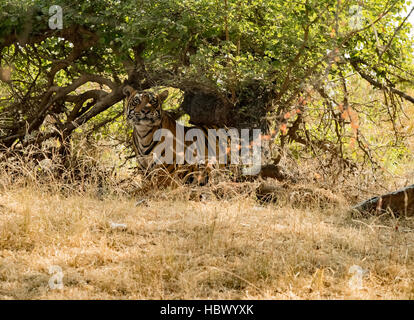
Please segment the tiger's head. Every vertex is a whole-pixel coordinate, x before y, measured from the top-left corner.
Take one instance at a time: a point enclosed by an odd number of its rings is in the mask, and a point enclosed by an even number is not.
[[[155,94],[151,92],[140,92],[128,85],[124,87],[123,92],[125,95],[127,100],[126,105],[126,113],[127,121],[133,125],[142,125],[150,127],[157,126],[161,125],[163,111],[162,108],[162,104],[168,96],[168,90],[163,91],[159,94]]]

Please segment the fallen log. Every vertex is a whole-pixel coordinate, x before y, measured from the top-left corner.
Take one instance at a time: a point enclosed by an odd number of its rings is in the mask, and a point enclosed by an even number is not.
[[[289,179],[290,177],[284,173],[282,169],[278,166],[273,164],[267,164],[262,166],[259,175],[263,178],[273,178],[278,180],[279,181],[283,181]]]
[[[273,181],[268,182],[262,182],[256,189],[256,197],[258,201],[263,203],[270,202],[276,202],[285,205],[290,205],[296,208],[307,208],[311,206],[316,206],[320,208],[337,208],[343,206],[343,199],[337,196],[329,190],[310,185],[302,185],[286,183],[278,184]]]
[[[358,204],[351,209],[353,212],[364,213],[371,213],[380,214],[386,212],[390,210],[395,216],[414,216],[414,184],[396,191],[379,196],[371,198]]]
[[[283,190],[283,187],[269,183],[262,182],[257,188],[256,191],[256,196],[259,201],[264,203],[265,202],[277,202],[278,196]]]

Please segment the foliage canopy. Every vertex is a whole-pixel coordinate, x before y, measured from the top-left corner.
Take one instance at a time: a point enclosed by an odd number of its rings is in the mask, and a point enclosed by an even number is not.
[[[279,146],[291,142],[347,160],[353,153],[345,150],[349,144],[357,143],[364,157],[372,159],[368,139],[363,137],[359,123],[365,117],[381,122],[383,118],[375,116],[375,112],[387,111],[396,136],[403,137],[402,133],[395,124],[402,112],[402,102],[414,102],[409,93],[413,86],[413,47],[407,15],[412,13],[411,2],[404,0],[369,0],[364,2],[337,0],[300,0],[296,1],[252,0],[139,0],[53,1],[63,10],[63,30],[53,30],[49,28],[50,0],[0,0],[0,61],[1,65],[0,142],[3,146],[38,144],[50,138],[68,139],[87,122],[90,130],[98,130],[122,116],[122,86],[125,81],[143,90],[164,86],[178,89],[184,93],[184,101],[178,108],[177,117],[187,111],[193,123],[204,122],[198,116],[200,110],[193,106],[194,96],[216,96],[215,106],[202,104],[197,107],[211,109],[211,122],[241,127],[260,127],[268,132],[277,131]],[[359,102],[353,100],[352,92],[362,79],[382,94],[380,103],[374,96]]]

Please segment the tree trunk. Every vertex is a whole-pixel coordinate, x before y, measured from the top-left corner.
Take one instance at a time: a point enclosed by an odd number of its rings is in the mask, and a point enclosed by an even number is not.
[[[353,207],[352,209],[354,212],[365,213],[382,213],[391,210],[392,213],[397,216],[403,215],[404,216],[414,216],[414,184],[404,188],[396,191],[379,196],[371,198]]]

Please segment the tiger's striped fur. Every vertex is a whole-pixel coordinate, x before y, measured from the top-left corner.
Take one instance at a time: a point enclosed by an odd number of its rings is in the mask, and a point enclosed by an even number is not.
[[[170,176],[177,177],[189,181],[197,180],[197,183],[204,184],[207,180],[211,166],[195,165],[187,165],[177,164],[176,157],[177,143],[184,143],[184,148],[191,144],[193,141],[177,141],[176,136],[176,126],[181,126],[184,133],[195,127],[186,127],[176,122],[167,112],[162,109],[162,105],[168,95],[168,89],[157,95],[151,92],[140,92],[128,85],[124,89],[124,93],[127,97],[125,109],[127,120],[133,127],[133,144],[137,157],[138,164],[140,169],[145,175],[149,175],[156,171],[160,171],[166,173]],[[154,141],[154,134],[159,129],[167,129],[174,135],[174,146],[173,144],[174,159],[173,163],[160,165],[155,163],[153,157],[153,153],[156,146],[163,141]],[[208,140],[208,127],[196,127],[203,130],[206,141],[205,145],[207,154],[208,144],[212,142]],[[218,146],[214,144],[214,148],[218,151]]]

